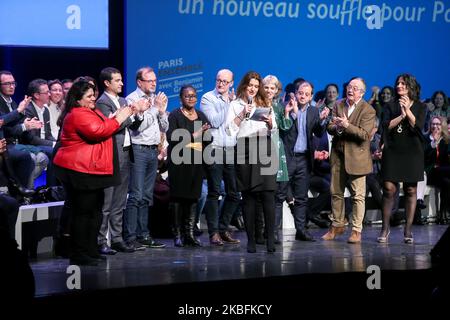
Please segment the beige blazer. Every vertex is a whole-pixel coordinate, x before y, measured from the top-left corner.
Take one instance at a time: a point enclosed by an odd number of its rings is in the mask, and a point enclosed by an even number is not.
[[[349,118],[349,126],[342,132],[338,132],[335,125],[330,122],[327,127],[329,134],[333,135],[332,146],[332,150],[330,158],[331,166],[334,162],[337,157],[337,152],[343,152],[346,172],[351,175],[367,175],[373,171],[370,149],[370,134],[375,124],[376,113],[374,108],[368,104],[365,100],[361,99],[357,105]],[[346,116],[348,107],[345,100],[336,104],[332,113],[333,117],[343,117],[345,112]]]

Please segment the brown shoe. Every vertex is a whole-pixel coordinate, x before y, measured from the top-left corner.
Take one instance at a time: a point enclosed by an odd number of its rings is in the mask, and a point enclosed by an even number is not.
[[[339,227],[331,226],[328,232],[323,236],[322,237],[323,240],[334,240],[336,236],[343,234],[345,231],[345,227]]]
[[[218,233],[214,233],[211,237],[210,235],[210,244],[214,246],[223,246],[223,242],[219,234]]]
[[[220,233],[220,236],[223,242],[232,244],[236,244],[240,243],[240,240],[232,238],[231,235],[228,231],[225,231]]]
[[[351,236],[349,238],[347,242],[353,244],[362,242],[361,241],[361,232],[360,232],[353,230],[352,231]]]

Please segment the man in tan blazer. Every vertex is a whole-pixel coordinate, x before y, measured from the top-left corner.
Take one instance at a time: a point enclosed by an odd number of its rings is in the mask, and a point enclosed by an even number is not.
[[[366,88],[363,78],[353,78],[347,86],[347,98],[334,106],[331,120],[326,129],[333,137],[330,161],[331,165],[331,181],[332,211],[333,215],[332,224],[329,230],[322,238],[326,240],[332,240],[338,235],[344,233],[345,229],[344,191],[347,183],[350,187],[353,207],[352,220],[352,232],[348,242],[353,243],[361,242],[362,223],[365,211],[366,175],[372,172],[372,161],[370,151],[370,135],[375,123],[375,110],[363,98]]]

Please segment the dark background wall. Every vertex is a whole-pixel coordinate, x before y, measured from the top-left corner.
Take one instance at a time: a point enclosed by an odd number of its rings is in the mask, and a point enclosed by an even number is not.
[[[18,101],[22,100],[29,82],[36,78],[42,78],[48,80],[54,79],[75,78],[78,76],[89,75],[97,79],[100,72],[104,67],[111,66],[115,67],[122,71],[124,66],[124,0],[109,0],[109,49],[105,50],[97,49],[81,49],[49,48],[27,47],[12,47],[0,46],[0,70],[8,70],[12,72],[18,84],[16,89],[15,100]],[[51,34],[42,36],[51,37]],[[2,32],[7,32],[7,30],[2,30]]]

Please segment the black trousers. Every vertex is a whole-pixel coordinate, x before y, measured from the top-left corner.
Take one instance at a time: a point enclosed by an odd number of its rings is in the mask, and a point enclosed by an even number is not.
[[[69,184],[64,184],[64,188],[72,208],[70,222],[71,248],[71,253],[70,258],[75,259],[83,259],[87,257],[93,257],[98,256],[97,237],[100,227],[102,219],[102,210],[104,199],[104,189],[86,190],[79,189]]]
[[[17,219],[19,208],[19,203],[13,198],[8,195],[4,194],[0,194],[0,228],[3,228],[7,230],[10,237],[13,239],[15,238],[15,226]]]
[[[275,203],[274,191],[264,191],[250,192],[246,191],[242,192],[243,200],[243,215],[249,244],[254,245],[256,241],[255,234],[255,229],[257,205],[258,200],[260,201],[264,214],[265,230],[267,237],[267,247],[273,247],[274,239],[275,213]]]

